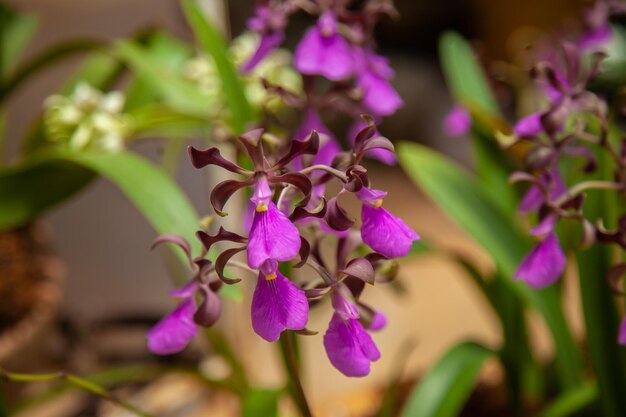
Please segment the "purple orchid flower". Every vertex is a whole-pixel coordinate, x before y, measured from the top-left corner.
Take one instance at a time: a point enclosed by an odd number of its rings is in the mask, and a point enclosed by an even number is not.
[[[249,19],[247,25],[249,29],[259,33],[260,37],[260,41],[255,53],[241,66],[241,72],[245,74],[253,70],[263,59],[283,42],[284,38],[284,29],[287,23],[286,16],[286,11],[279,5],[275,7],[271,8],[266,5],[258,7],[255,12],[255,16]]]
[[[255,204],[255,211],[247,246],[247,253],[248,265],[254,269],[259,269],[266,260],[285,261],[295,258],[300,250],[301,240],[299,232],[296,227],[282,211],[271,201],[272,195],[267,179],[263,175],[256,183],[253,195],[250,200]]]
[[[316,109],[309,107],[306,110],[300,126],[294,135],[294,139],[298,141],[303,141],[310,136],[311,132],[316,130],[320,135],[320,140],[319,151],[313,157],[311,163],[313,165],[318,164],[331,165],[334,158],[341,151],[341,147],[328,128],[324,124],[319,114]],[[293,162],[295,169],[302,169],[302,157],[297,157]]]
[[[543,241],[537,244],[522,262],[515,274],[514,278],[523,280],[529,285],[536,288],[542,288],[551,285],[559,279],[565,267],[566,262],[566,258],[560,245],[558,238],[555,233],[550,233]]]
[[[447,135],[453,137],[458,137],[466,135],[469,131],[471,127],[471,116],[468,110],[464,107],[456,104],[447,114],[444,120],[444,130]]]
[[[513,131],[516,135],[524,137],[525,135],[530,137],[538,135],[544,131],[543,126],[541,122],[541,117],[544,112],[535,112],[520,119],[513,127]]]
[[[399,108],[403,106],[403,101],[389,81],[393,77],[394,73],[385,57],[377,55],[372,51],[355,48],[355,61],[361,70],[357,75],[356,85],[363,93],[363,104],[374,114],[378,116],[385,116],[393,114]]]
[[[555,200],[562,196],[568,190],[558,170],[554,169],[549,174],[545,174],[538,180],[543,187],[549,187],[549,195],[551,200]],[[526,213],[538,210],[544,202],[545,198],[541,188],[539,185],[532,185],[522,199],[518,209],[520,213]]]
[[[618,339],[618,343],[621,345],[626,345],[626,316],[622,321],[619,330]]]
[[[394,258],[406,256],[412,247],[412,242],[420,239],[419,235],[409,227],[400,219],[394,216],[382,207],[382,201],[387,193],[379,190],[374,190],[364,187],[357,193],[358,198],[362,201],[362,219],[361,234],[363,242],[379,253],[389,258]]]
[[[308,320],[308,302],[304,291],[278,272],[276,268],[277,263],[270,261],[265,264],[259,273],[257,285],[254,292],[251,308],[252,326],[256,333],[264,339],[270,342],[276,341],[284,330],[300,330],[304,329]]]
[[[368,330],[374,331],[378,331],[383,329],[387,324],[387,318],[381,311],[377,310],[375,312]]]
[[[347,376],[354,377],[360,377],[368,375],[370,371],[370,363],[380,358],[380,353],[372,339],[358,319],[359,315],[356,306],[346,299],[338,290],[331,294],[332,303],[335,311],[323,339],[324,346],[330,361],[334,367]]]
[[[395,153],[386,149],[382,149],[376,148],[377,149],[372,149],[365,152],[365,156],[371,158],[376,159],[388,165],[395,165],[397,162],[397,158]],[[367,122],[360,118],[354,122],[348,131],[348,139],[351,144],[354,144],[357,136],[363,129],[367,127]],[[376,129],[375,131],[373,137],[382,136]]]
[[[337,18],[333,12],[327,11],[318,18],[317,25],[308,30],[295,51],[294,60],[295,67],[300,73],[308,75],[322,75],[330,80],[337,81],[345,79],[351,76],[354,70],[350,43],[337,31]]]

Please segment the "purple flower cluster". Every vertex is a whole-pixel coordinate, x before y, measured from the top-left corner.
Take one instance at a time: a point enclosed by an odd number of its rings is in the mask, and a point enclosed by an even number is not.
[[[519,204],[519,212],[536,220],[528,233],[539,241],[521,262],[514,276],[535,288],[546,287],[556,282],[564,272],[567,259],[558,237],[556,229],[562,220],[578,222],[582,237],[580,246],[583,250],[594,244],[615,244],[626,250],[626,214],[621,214],[618,219],[586,218],[585,206],[589,190],[617,191],[623,195],[626,185],[626,139],[610,139],[609,102],[588,87],[602,74],[602,64],[606,55],[603,51],[613,35],[608,18],[613,14],[623,14],[626,10],[622,3],[609,0],[598,0],[586,14],[582,30],[575,35],[560,39],[557,44],[544,45],[536,49],[530,74],[542,98],[542,107],[520,119],[513,125],[509,139],[503,146],[514,146],[524,154],[523,169],[510,175],[511,182],[526,182],[531,185]],[[471,121],[466,110],[456,107],[448,116],[445,122],[450,134],[462,134],[469,128]],[[599,154],[615,167],[609,178],[597,176]],[[620,278],[626,270],[626,264],[613,265],[610,276]],[[619,342],[626,345],[626,319],[619,332]],[[619,224],[615,230],[607,230],[604,226],[606,220]],[[581,167],[574,172],[573,166]],[[562,174],[567,170],[566,179]]]
[[[190,284],[171,294],[180,300],[179,306],[148,333],[149,348],[155,353],[168,354],[179,351],[195,336],[198,325],[207,326],[214,323],[220,312],[220,303],[216,293],[222,284],[233,285],[242,279],[225,277],[225,269],[250,270],[257,281],[251,305],[252,327],[259,336],[270,342],[278,340],[283,332],[288,330],[307,335],[316,333],[307,329],[309,308],[329,298],[334,312],[324,336],[324,345],[331,363],[346,376],[363,376],[369,373],[371,363],[381,356],[368,331],[382,330],[386,323],[385,315],[360,301],[360,297],[367,284],[391,281],[397,271],[394,259],[407,255],[419,235],[382,206],[387,193],[373,188],[362,159],[370,156],[388,164],[396,163],[393,144],[379,133],[376,123],[402,106],[402,101],[389,82],[394,74],[386,59],[373,51],[373,25],[379,16],[389,11],[383,2],[371,2],[361,10],[347,9],[345,2],[328,3],[266,0],[258,3],[256,14],[247,25],[261,36],[257,51],[241,67],[242,72],[249,72],[283,41],[290,15],[301,9],[316,16],[316,24],[306,31],[294,54],[294,66],[303,76],[304,98],[277,85],[265,84],[269,92],[279,95],[293,108],[302,111],[300,125],[291,135],[284,137],[289,128],[269,120],[261,121],[262,129],[256,129],[229,141],[238,151],[237,159],[227,161],[216,147],[203,150],[189,147],[191,163],[198,169],[211,165],[220,167],[239,177],[218,183],[211,192],[210,201],[216,213],[225,217],[225,203],[238,191],[248,191],[248,210],[241,235],[221,228],[213,235],[206,231],[196,233],[204,248],[199,257],[191,259],[188,243],[178,237],[166,236],[158,241],[179,244],[188,255],[195,274]],[[322,110],[332,114],[346,114],[352,123],[345,142],[351,148],[345,151],[320,116]],[[361,206],[361,231],[353,228],[355,222],[340,204],[339,199],[351,195]],[[293,271],[307,264],[314,272],[294,281]],[[334,262],[329,262],[322,254],[322,245],[335,248]],[[339,183],[339,191],[329,196],[330,182]],[[245,251],[246,263],[236,260],[234,256]],[[247,160],[252,168],[246,169],[235,161]],[[325,78],[323,91],[315,83],[318,78]],[[197,308],[196,297],[204,300]]]

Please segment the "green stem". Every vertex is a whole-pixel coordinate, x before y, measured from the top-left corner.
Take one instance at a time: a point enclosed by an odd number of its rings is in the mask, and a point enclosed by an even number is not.
[[[296,349],[291,336],[288,332],[283,332],[280,337],[279,342],[283,362],[289,376],[289,382],[290,392],[292,397],[303,417],[313,417],[312,413],[305,395],[300,378],[298,369]]]
[[[10,382],[41,382],[59,380],[64,381],[76,387],[91,393],[109,401],[141,417],[152,417],[151,415],[141,410],[129,403],[116,397],[100,385],[94,382],[69,373],[61,372],[42,374],[34,374],[16,373],[10,372],[0,368],[0,377]]]

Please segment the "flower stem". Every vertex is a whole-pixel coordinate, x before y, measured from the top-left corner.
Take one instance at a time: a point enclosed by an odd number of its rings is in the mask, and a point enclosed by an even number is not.
[[[57,380],[62,380],[81,389],[96,395],[120,406],[140,417],[152,417],[151,415],[139,409],[133,405],[125,401],[119,399],[112,394],[103,387],[93,382],[74,375],[63,372],[59,372],[43,374],[35,374],[13,373],[0,368],[0,378],[12,382],[39,382]]]
[[[303,169],[298,172],[305,174],[315,171],[324,171],[335,176],[344,182],[348,182],[348,178],[345,173],[329,166],[325,165],[317,164],[319,165],[313,165],[309,167]]]
[[[296,356],[295,346],[292,337],[296,336],[287,332],[283,332],[280,337],[279,342],[284,365],[289,375],[289,386],[291,395],[303,417],[313,417],[312,413],[305,395],[300,378],[299,373]]]

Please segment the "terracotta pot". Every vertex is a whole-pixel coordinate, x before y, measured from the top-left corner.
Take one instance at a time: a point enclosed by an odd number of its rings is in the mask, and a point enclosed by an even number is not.
[[[55,315],[61,295],[60,285],[65,272],[62,262],[50,252],[50,235],[44,224],[36,223],[0,233],[0,362],[10,365],[9,360],[19,352],[42,331]]]

